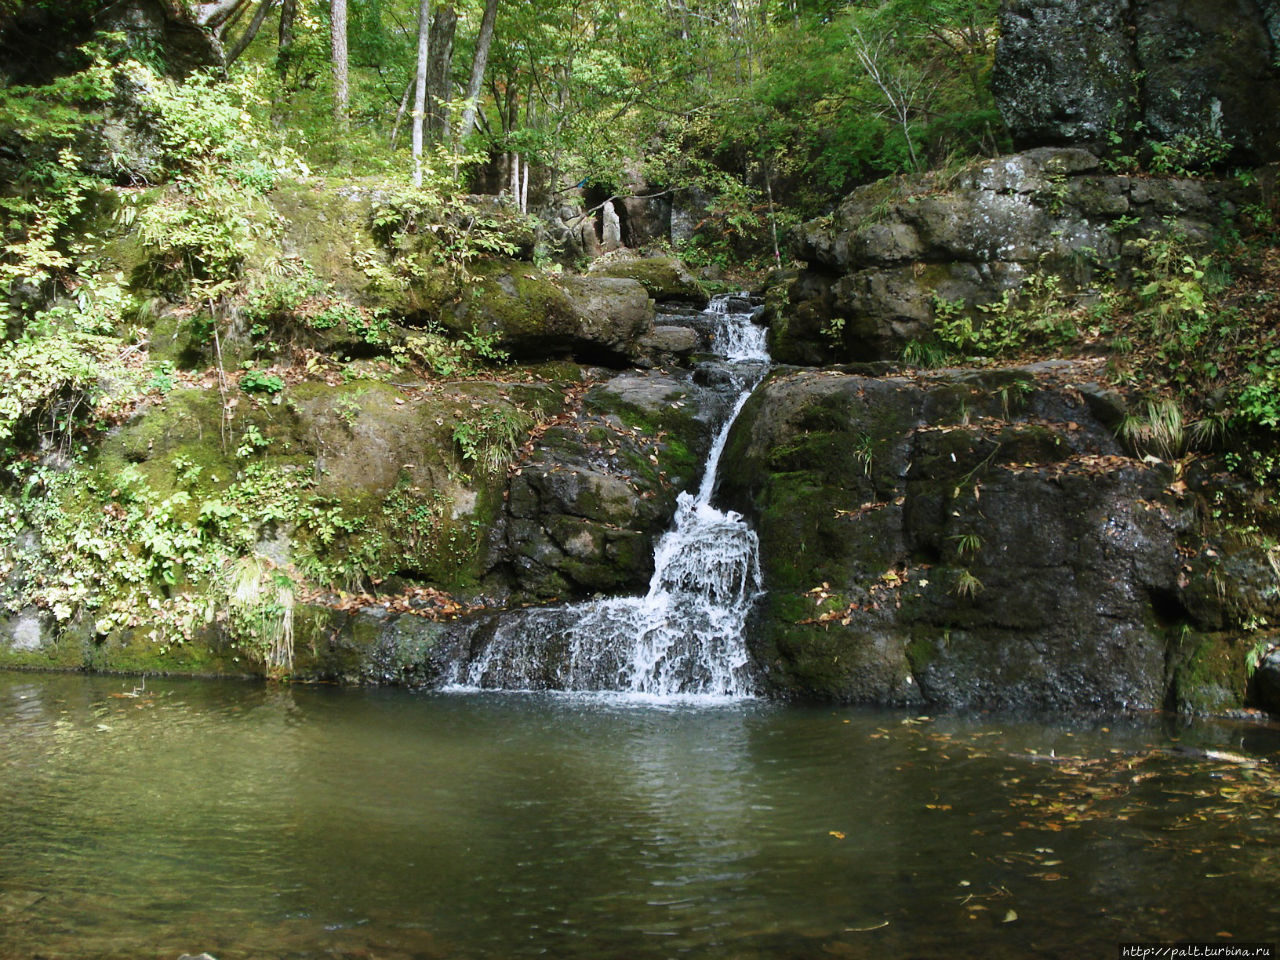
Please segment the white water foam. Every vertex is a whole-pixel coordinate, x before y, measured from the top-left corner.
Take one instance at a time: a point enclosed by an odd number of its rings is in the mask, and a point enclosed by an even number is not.
[[[749,609],[762,590],[757,536],[736,512],[718,510],[710,505],[719,462],[730,430],[768,359],[764,329],[753,324],[751,313],[727,311],[728,298],[717,298],[707,310],[714,350],[731,363],[749,363],[755,376],[736,377],[742,389],[732,412],[714,440],[697,494],[680,493],[672,529],[661,538],[655,550],[655,569],[646,595],[537,610],[507,620],[458,678],[458,686],[474,689],[546,689],[572,691],[618,691],[643,696],[745,697],[753,694],[743,633]]]

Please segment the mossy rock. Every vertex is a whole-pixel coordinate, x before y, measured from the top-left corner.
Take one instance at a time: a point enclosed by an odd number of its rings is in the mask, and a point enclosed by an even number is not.
[[[684,267],[679,260],[673,257],[648,257],[644,258],[612,258],[592,263],[589,273],[594,276],[630,279],[640,282],[651,298],[660,303],[671,301],[687,301],[703,307],[709,299],[705,291],[698,282]]]
[[[1177,639],[1178,652],[1174,665],[1170,687],[1172,706],[1183,713],[1220,713],[1246,706],[1248,679],[1246,665],[1251,643],[1234,634],[1200,634],[1188,631]]]
[[[573,356],[586,362],[621,364],[639,352],[638,340],[652,330],[653,304],[641,285],[631,280],[567,276],[556,278],[532,265],[512,260],[494,260],[477,263],[474,268],[476,280],[454,305],[442,314],[441,323],[455,338],[477,333],[496,338],[496,345],[521,361]]]

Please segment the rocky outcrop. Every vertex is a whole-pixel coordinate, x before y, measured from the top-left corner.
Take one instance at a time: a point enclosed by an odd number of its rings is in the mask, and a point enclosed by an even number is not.
[[[732,432],[722,471],[721,496],[727,505],[744,513],[758,530],[767,591],[751,641],[768,688],[778,695],[963,707],[1150,708],[1174,702],[1189,708],[1240,706],[1245,700],[1243,626],[1247,616],[1280,613],[1280,597],[1253,598],[1250,615],[1224,592],[1206,598],[1189,570],[1219,553],[1202,539],[1195,497],[1162,462],[1137,459],[1119,446],[1107,422],[1124,406],[1121,398],[1088,382],[1089,371],[1062,362],[1023,368],[907,375],[881,370],[780,373],[752,398]]]
[[[0,12],[0,75],[13,84],[37,86],[84,67],[83,58],[77,49],[100,32],[120,32],[138,49],[149,52],[165,75],[183,77],[198,69],[220,69],[223,64],[223,49],[211,33],[199,25],[187,4],[160,0],[118,0],[112,3],[87,3],[70,0],[56,0],[52,2],[11,4]]]
[[[1122,274],[1142,252],[1128,240],[1175,231],[1194,243],[1209,239],[1251,196],[1237,183],[1186,179],[1157,179],[1108,173],[1094,154],[1079,148],[1041,148],[976,164],[943,183],[932,176],[878,182],[854,191],[831,216],[805,223],[796,231],[797,254],[808,266],[772,293],[771,349],[777,361],[806,364],[899,357],[905,343],[929,336],[940,308],[966,310],[980,320],[979,307],[1001,300],[1006,291],[1019,291],[1030,279],[1051,277],[1063,288],[1087,295],[1098,271]]]
[[[1177,145],[1191,163],[1212,160],[1215,147],[1227,146],[1236,162],[1268,162],[1278,157],[1280,134],[1274,119],[1280,107],[1280,21],[1270,0],[1014,0],[1003,5],[992,88],[1014,140],[1019,147],[1051,145],[1119,146],[1128,153],[1145,141]]]
[[[572,599],[599,593],[643,592],[653,571],[653,544],[671,522],[678,493],[695,485],[715,427],[723,419],[732,400],[727,392],[698,382],[687,373],[676,376],[656,372],[620,375],[586,392],[579,413],[545,431],[511,480],[499,555],[520,590],[538,598]]]

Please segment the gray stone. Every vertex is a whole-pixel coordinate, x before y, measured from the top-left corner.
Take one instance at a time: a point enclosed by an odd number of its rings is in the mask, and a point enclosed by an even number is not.
[[[863,186],[849,195],[831,216],[801,224],[794,236],[799,258],[807,262],[807,270],[774,279],[779,286],[767,295],[773,357],[780,362],[810,364],[898,357],[907,342],[927,336],[935,323],[939,301],[968,312],[977,326],[983,321],[981,306],[998,301],[1037,275],[1055,277],[1062,294],[1089,298],[1099,269],[1123,276],[1141,261],[1146,249],[1131,240],[1176,229],[1193,243],[1204,242],[1247,200],[1238,184],[1203,180],[1137,178],[1104,172],[1096,155],[1081,148],[1042,148],[974,163],[940,191],[930,175]]]
[[[11,617],[0,626],[0,638],[7,637],[10,647],[16,651],[31,652],[41,650],[49,640],[50,619],[48,615],[34,608],[28,608]]]
[[[606,254],[622,247],[622,240],[620,219],[611,201],[605,201],[602,210],[601,250]]]
[[[1203,162],[1196,154],[1207,142],[1228,143],[1235,161],[1266,162],[1276,158],[1280,137],[1275,117],[1280,107],[1280,69],[1277,65],[1277,7],[1274,0],[1011,0],[1002,9],[992,90],[1018,147],[1067,144],[1118,145],[1130,152],[1144,141],[1176,143],[1183,162]]]

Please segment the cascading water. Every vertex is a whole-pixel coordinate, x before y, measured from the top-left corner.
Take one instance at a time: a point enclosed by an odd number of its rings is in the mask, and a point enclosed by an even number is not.
[[[713,443],[698,492],[679,494],[673,528],[662,537],[655,550],[655,569],[646,595],[529,611],[499,627],[485,649],[460,671],[458,686],[484,688],[619,691],[666,696],[681,694],[746,697],[752,693],[743,629],[751,604],[761,591],[757,536],[737,513],[710,506],[718,465],[730,428],[769,363],[764,329],[752,322],[751,307],[740,298],[717,297],[699,319],[715,350],[727,363],[740,396]]]

